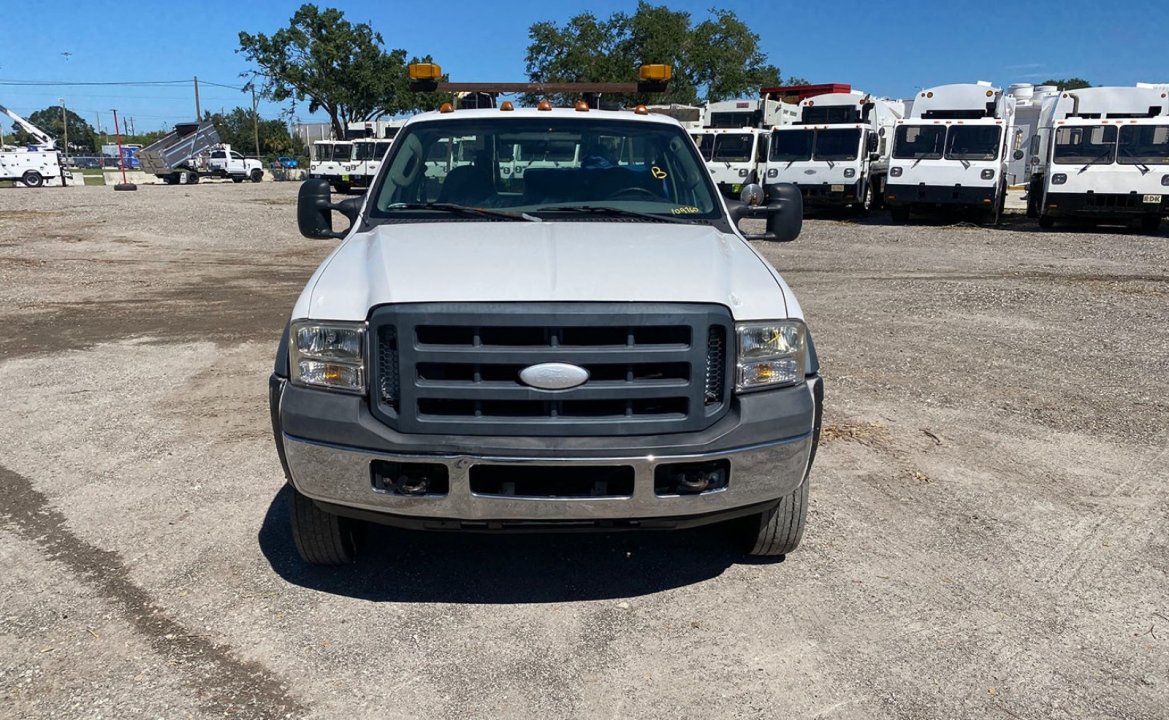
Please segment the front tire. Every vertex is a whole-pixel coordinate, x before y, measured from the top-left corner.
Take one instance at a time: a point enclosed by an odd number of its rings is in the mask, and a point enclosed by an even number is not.
[[[260,169],[253,169],[250,174],[250,179],[252,183],[258,183],[262,181],[263,177],[263,171]]]
[[[1046,230],[1054,227],[1055,221],[1053,217],[1049,215],[1040,215],[1038,219],[1039,227]]]
[[[358,522],[326,512],[318,507],[313,501],[290,486],[292,494],[290,517],[293,539],[299,555],[306,563],[314,565],[340,565],[353,563],[356,559],[359,546],[358,532],[360,527]]]
[[[1140,230],[1145,233],[1156,233],[1159,229],[1161,225],[1162,219],[1160,216],[1145,216],[1140,219]]]
[[[752,556],[775,557],[783,556],[797,548],[802,538],[806,522],[809,480],[805,478],[800,487],[780,500],[778,504],[767,511],[738,520],[737,532],[739,541],[746,552]]]
[[[20,177],[23,184],[31,188],[37,188],[42,186],[44,182],[44,179],[41,174],[32,170],[28,170]]]
[[[908,222],[910,218],[910,210],[909,206],[894,206],[890,208],[890,214],[894,223],[900,224],[904,224]]]

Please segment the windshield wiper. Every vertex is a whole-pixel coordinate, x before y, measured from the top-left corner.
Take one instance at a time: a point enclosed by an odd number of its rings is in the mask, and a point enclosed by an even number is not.
[[[1101,160],[1112,154],[1114,148],[1110,147],[1090,160],[1082,167],[1080,169],[1077,174],[1081,174],[1087,170],[1091,165],[1096,164]]]
[[[1142,176],[1150,172],[1150,168],[1145,164],[1138,161],[1138,162],[1131,163],[1140,170]],[[1120,152],[1124,154],[1127,157],[1137,157],[1132,151],[1126,148],[1120,148]]]
[[[534,212],[567,212],[602,215],[608,215],[616,217],[622,217],[639,218],[658,222],[690,224],[695,221],[681,218],[669,217],[606,206],[586,205],[573,205],[569,206],[538,207]]]
[[[971,163],[967,160],[965,158],[961,158],[960,157],[959,162],[963,165],[964,169],[968,169],[971,167]]]
[[[517,213],[481,208],[453,203],[437,202],[415,203],[398,202],[387,205],[386,210],[434,210],[452,213],[467,217],[488,217],[504,219],[515,221],[528,221],[541,222],[540,218],[523,213]]]

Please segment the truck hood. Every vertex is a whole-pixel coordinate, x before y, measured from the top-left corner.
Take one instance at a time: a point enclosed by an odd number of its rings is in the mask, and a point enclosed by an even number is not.
[[[351,234],[316,271],[297,303],[292,317],[363,321],[372,307],[387,303],[594,301],[635,302],[704,302],[724,305],[740,320],[802,317],[798,303],[778,273],[743,239],[710,226],[656,223],[547,221],[543,222],[459,222],[390,224]]]

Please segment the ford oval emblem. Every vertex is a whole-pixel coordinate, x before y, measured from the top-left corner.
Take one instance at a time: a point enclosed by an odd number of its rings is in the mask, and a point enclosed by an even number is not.
[[[531,387],[547,390],[563,390],[573,388],[581,385],[589,379],[589,372],[585,369],[576,365],[565,363],[542,363],[524,368],[519,375],[522,382]]]
[[[812,175],[816,174],[817,171],[814,169],[805,169],[804,174],[808,175]]]

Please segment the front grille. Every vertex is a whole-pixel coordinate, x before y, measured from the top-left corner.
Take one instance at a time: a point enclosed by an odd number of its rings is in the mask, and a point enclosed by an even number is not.
[[[400,432],[496,435],[592,435],[653,434],[696,431],[709,425],[725,412],[729,378],[727,340],[734,327],[728,311],[721,306],[687,304],[527,303],[523,304],[425,304],[381,307],[371,315],[371,335],[378,338],[372,384],[377,390],[371,406],[376,416]],[[580,386],[563,390],[544,390],[528,386],[519,379],[520,372],[531,365],[553,362],[568,363],[587,369],[590,379]]]
[[[1086,196],[1086,204],[1093,208],[1116,209],[1142,209],[1147,207],[1143,202],[1143,196],[1135,193],[1125,194],[1112,194],[1088,192]],[[1160,209],[1154,205],[1152,209]]]

